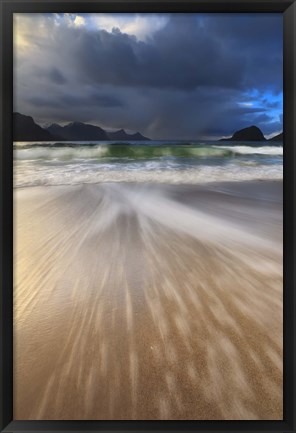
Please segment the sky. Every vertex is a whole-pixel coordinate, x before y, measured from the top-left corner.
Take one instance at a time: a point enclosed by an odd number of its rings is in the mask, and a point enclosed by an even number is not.
[[[150,14],[35,14],[14,14],[14,111],[32,116],[37,123],[46,126],[55,123],[65,124],[74,121],[96,124],[110,131],[123,128],[128,132],[138,131],[152,139],[212,139],[231,136],[234,131],[252,125],[258,126],[267,138],[282,131],[283,67],[283,29],[282,14]]]

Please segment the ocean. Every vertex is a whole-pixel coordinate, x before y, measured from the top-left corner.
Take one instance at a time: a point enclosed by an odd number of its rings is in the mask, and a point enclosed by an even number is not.
[[[283,143],[266,144],[261,142],[176,142],[172,141],[122,142],[14,142],[14,187],[50,185],[74,185],[87,183],[118,182],[192,184],[212,182],[254,180],[280,180],[283,176]]]

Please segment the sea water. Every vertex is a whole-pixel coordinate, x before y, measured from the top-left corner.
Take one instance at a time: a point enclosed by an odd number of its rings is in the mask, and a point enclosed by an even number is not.
[[[39,185],[54,185],[108,182],[184,183],[191,184],[221,181],[230,181],[283,179],[283,143],[247,142],[182,142],[164,141],[134,142],[130,141],[112,142],[101,142],[14,142],[14,186],[19,187]]]

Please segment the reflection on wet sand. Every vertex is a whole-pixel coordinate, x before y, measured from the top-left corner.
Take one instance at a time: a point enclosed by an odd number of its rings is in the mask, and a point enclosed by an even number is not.
[[[262,182],[257,184],[214,185],[201,187],[181,186],[93,185],[27,188],[15,190],[14,389],[14,419],[245,419],[282,419],[282,207],[280,182]]]

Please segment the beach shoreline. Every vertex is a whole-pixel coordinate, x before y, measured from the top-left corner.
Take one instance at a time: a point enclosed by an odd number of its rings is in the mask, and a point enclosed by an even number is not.
[[[282,310],[283,282],[282,258],[283,208],[282,181],[262,180],[185,185],[118,183],[24,187],[14,189],[15,254],[14,323],[14,419],[71,419],[96,420],[120,419],[280,420],[283,416],[283,354]]]

